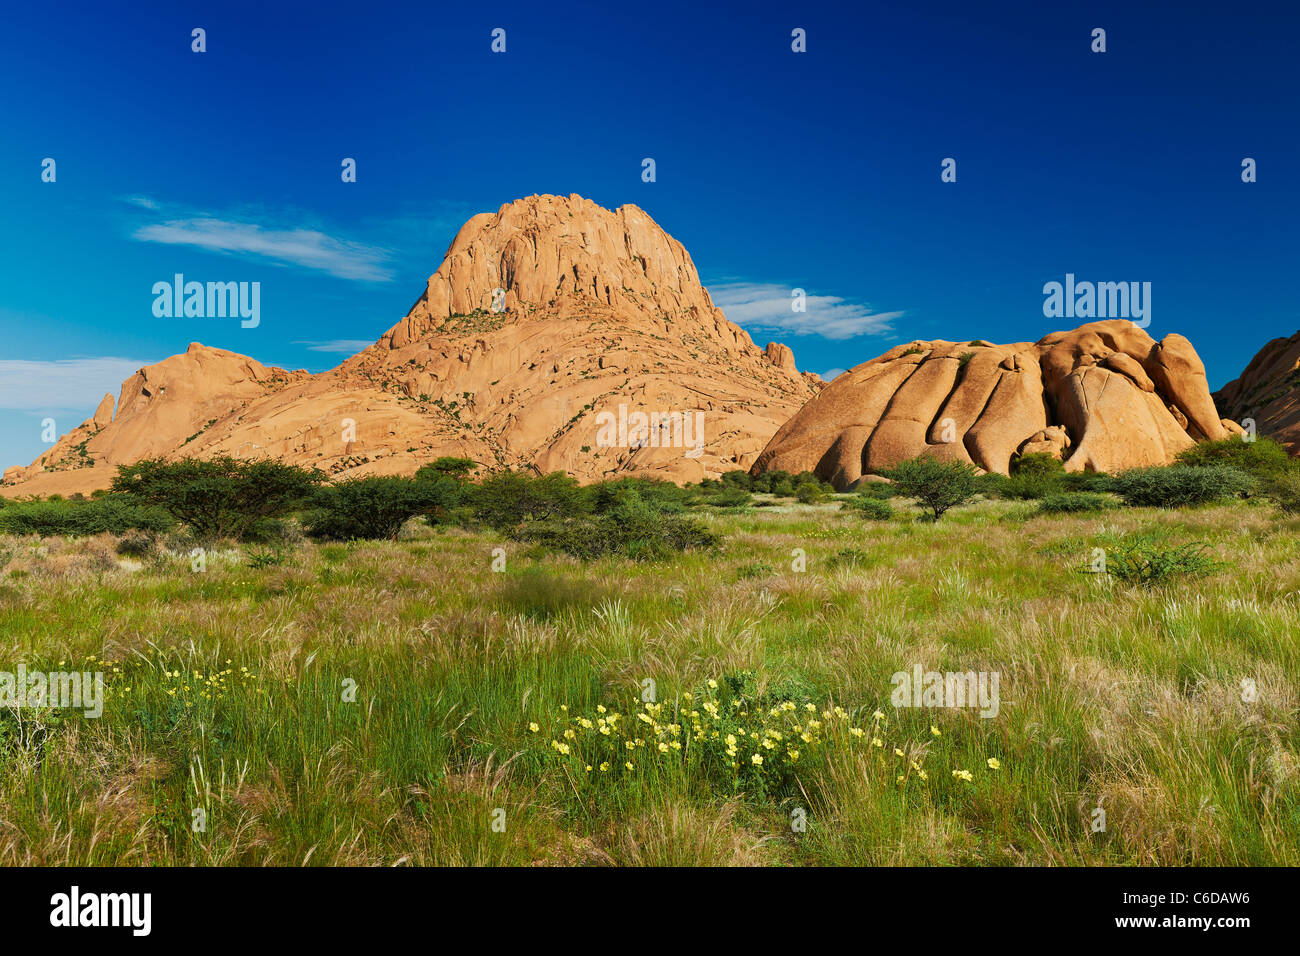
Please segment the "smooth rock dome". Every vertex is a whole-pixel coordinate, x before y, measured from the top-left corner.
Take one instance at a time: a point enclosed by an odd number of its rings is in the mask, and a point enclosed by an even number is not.
[[[1204,366],[1186,337],[1171,333],[1158,343],[1129,320],[1108,320],[1049,335],[1034,343],[995,345],[984,342],[915,342],[899,346],[835,378],[774,435],[751,470],[812,471],[842,490],[855,486],[862,478],[919,455],[969,462],[985,470],[1007,474],[1013,456],[1033,451],[1055,454],[1069,471],[1120,471],[1128,468],[1166,464],[1197,440],[1223,438],[1235,425],[1221,421],[1208,389]]]

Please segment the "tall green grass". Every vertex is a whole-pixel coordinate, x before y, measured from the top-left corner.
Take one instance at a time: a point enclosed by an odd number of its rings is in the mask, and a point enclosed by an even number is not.
[[[1271,511],[1242,502],[1183,511],[1115,508],[1098,514],[1041,515],[1033,504],[986,500],[929,523],[903,502],[892,520],[866,523],[832,504],[794,504],[701,518],[724,539],[720,553],[691,552],[660,563],[544,557],[492,533],[442,530],[393,542],[297,545],[280,565],[252,567],[246,549],[212,559],[196,574],[186,553],[119,559],[113,539],[4,539],[8,561],[0,576],[0,667],[103,669],[110,692],[102,719],[61,712],[0,711],[0,864],[179,865],[888,864],[1299,864],[1300,790],[1300,560],[1293,531]],[[712,681],[747,673],[758,695],[794,686],[801,702],[845,709],[864,737],[841,735],[779,788],[731,787],[709,761],[666,761],[604,783],[550,748],[561,715],[591,717],[602,707],[642,708],[648,680],[668,710]],[[1077,572],[1093,550],[1156,532],[1172,547],[1203,541],[1219,562],[1198,579],[1174,575],[1148,588]],[[970,710],[893,709],[890,676],[918,665],[934,670],[1000,672],[1001,713],[990,720]]]

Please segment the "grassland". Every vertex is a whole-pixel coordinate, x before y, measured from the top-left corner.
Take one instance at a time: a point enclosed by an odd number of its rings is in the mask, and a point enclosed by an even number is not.
[[[416,527],[395,543],[297,544],[279,565],[241,549],[211,555],[200,574],[183,551],[135,560],[118,557],[114,538],[0,540],[0,667],[101,669],[109,675],[108,701],[101,719],[37,710],[0,710],[0,864],[396,865],[1300,864],[1300,558],[1296,525],[1256,502],[1174,511],[1118,509],[1092,515],[1038,515],[1034,503],[982,501],[928,524],[905,506],[891,521],[868,522],[826,505],[785,504],[709,516],[725,548],[655,564],[542,556],[490,534]],[[666,707],[726,676],[745,673],[760,687],[796,687],[821,710],[848,714],[796,768],[794,786],[756,793],[679,754],[646,755],[632,772],[586,770],[552,745],[577,716],[638,709],[647,678]],[[1085,571],[1092,549],[1141,530],[1166,532],[1171,543],[1206,541],[1222,565],[1211,575],[1140,589]],[[1001,705],[996,719],[969,709],[894,709],[889,676],[919,665],[931,670],[999,672]]]

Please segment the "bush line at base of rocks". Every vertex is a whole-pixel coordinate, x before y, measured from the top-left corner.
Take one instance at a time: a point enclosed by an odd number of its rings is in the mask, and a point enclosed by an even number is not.
[[[232,539],[255,544],[281,545],[302,532],[322,540],[395,539],[409,520],[422,517],[430,526],[488,527],[515,541],[588,559],[612,553],[648,560],[687,550],[717,548],[719,536],[689,512],[730,511],[774,502],[753,497],[762,494],[816,505],[835,494],[831,485],[808,472],[771,471],[755,476],[738,469],[684,488],[653,478],[622,477],[583,486],[567,475],[509,471],[477,476],[475,461],[445,457],[421,468],[414,477],[370,476],[327,484],[322,473],[280,463],[223,458],[144,461],[120,467],[111,489],[88,498],[0,502],[0,534],[58,536],[125,535],[118,552],[131,558],[149,554],[158,535],[182,535],[197,545]],[[1115,475],[1066,472],[1058,459],[1038,452],[1013,459],[1009,475],[981,474],[970,464],[921,456],[885,472],[888,483],[864,483],[840,504],[843,511],[865,520],[887,521],[896,514],[888,499],[915,499],[931,521],[980,497],[1038,501],[1041,514],[1088,513],[1114,506],[1187,507],[1255,496],[1272,501],[1284,514],[1300,514],[1300,467],[1279,444],[1262,438],[1250,443],[1234,438],[1195,445],[1170,466],[1135,469]]]

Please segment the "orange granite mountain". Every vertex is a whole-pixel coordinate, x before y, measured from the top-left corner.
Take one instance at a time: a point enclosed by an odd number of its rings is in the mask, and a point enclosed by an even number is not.
[[[812,471],[841,490],[855,486],[866,477],[917,455],[962,461],[1005,475],[1015,455],[1042,451],[1063,460],[1066,470],[1118,472],[1128,468],[1167,464],[1198,439],[1219,439],[1242,428],[1221,418],[1209,393],[1204,366],[1187,338],[1171,333],[1158,343],[1129,320],[1107,320],[1048,335],[1037,342],[997,346],[978,340],[966,343],[939,341],[904,344],[835,378],[778,431],[752,467],[755,474],[767,470]]]
[[[440,455],[469,457],[489,468],[561,469],[587,482],[630,472],[686,482],[749,466],[775,432],[824,383],[796,368],[791,350],[774,342],[762,351],[712,303],[685,248],[634,204],[611,211],[582,198],[543,195],[519,200],[467,221],[409,314],[370,346],[333,370],[315,375],[267,367],[247,357],[195,343],[184,353],[143,369],[122,385],[117,403],[107,394],[93,417],[66,435],[32,466],[7,469],[1,490],[8,496],[87,492],[109,485],[117,465],[149,457],[269,457],[343,476],[408,473]]]
[[[1269,342],[1255,355],[1241,375],[1213,395],[1216,404],[1222,414],[1239,422],[1249,418],[1254,420],[1257,433],[1275,440],[1284,445],[1292,455],[1300,454],[1300,331],[1288,338],[1278,338]]]

